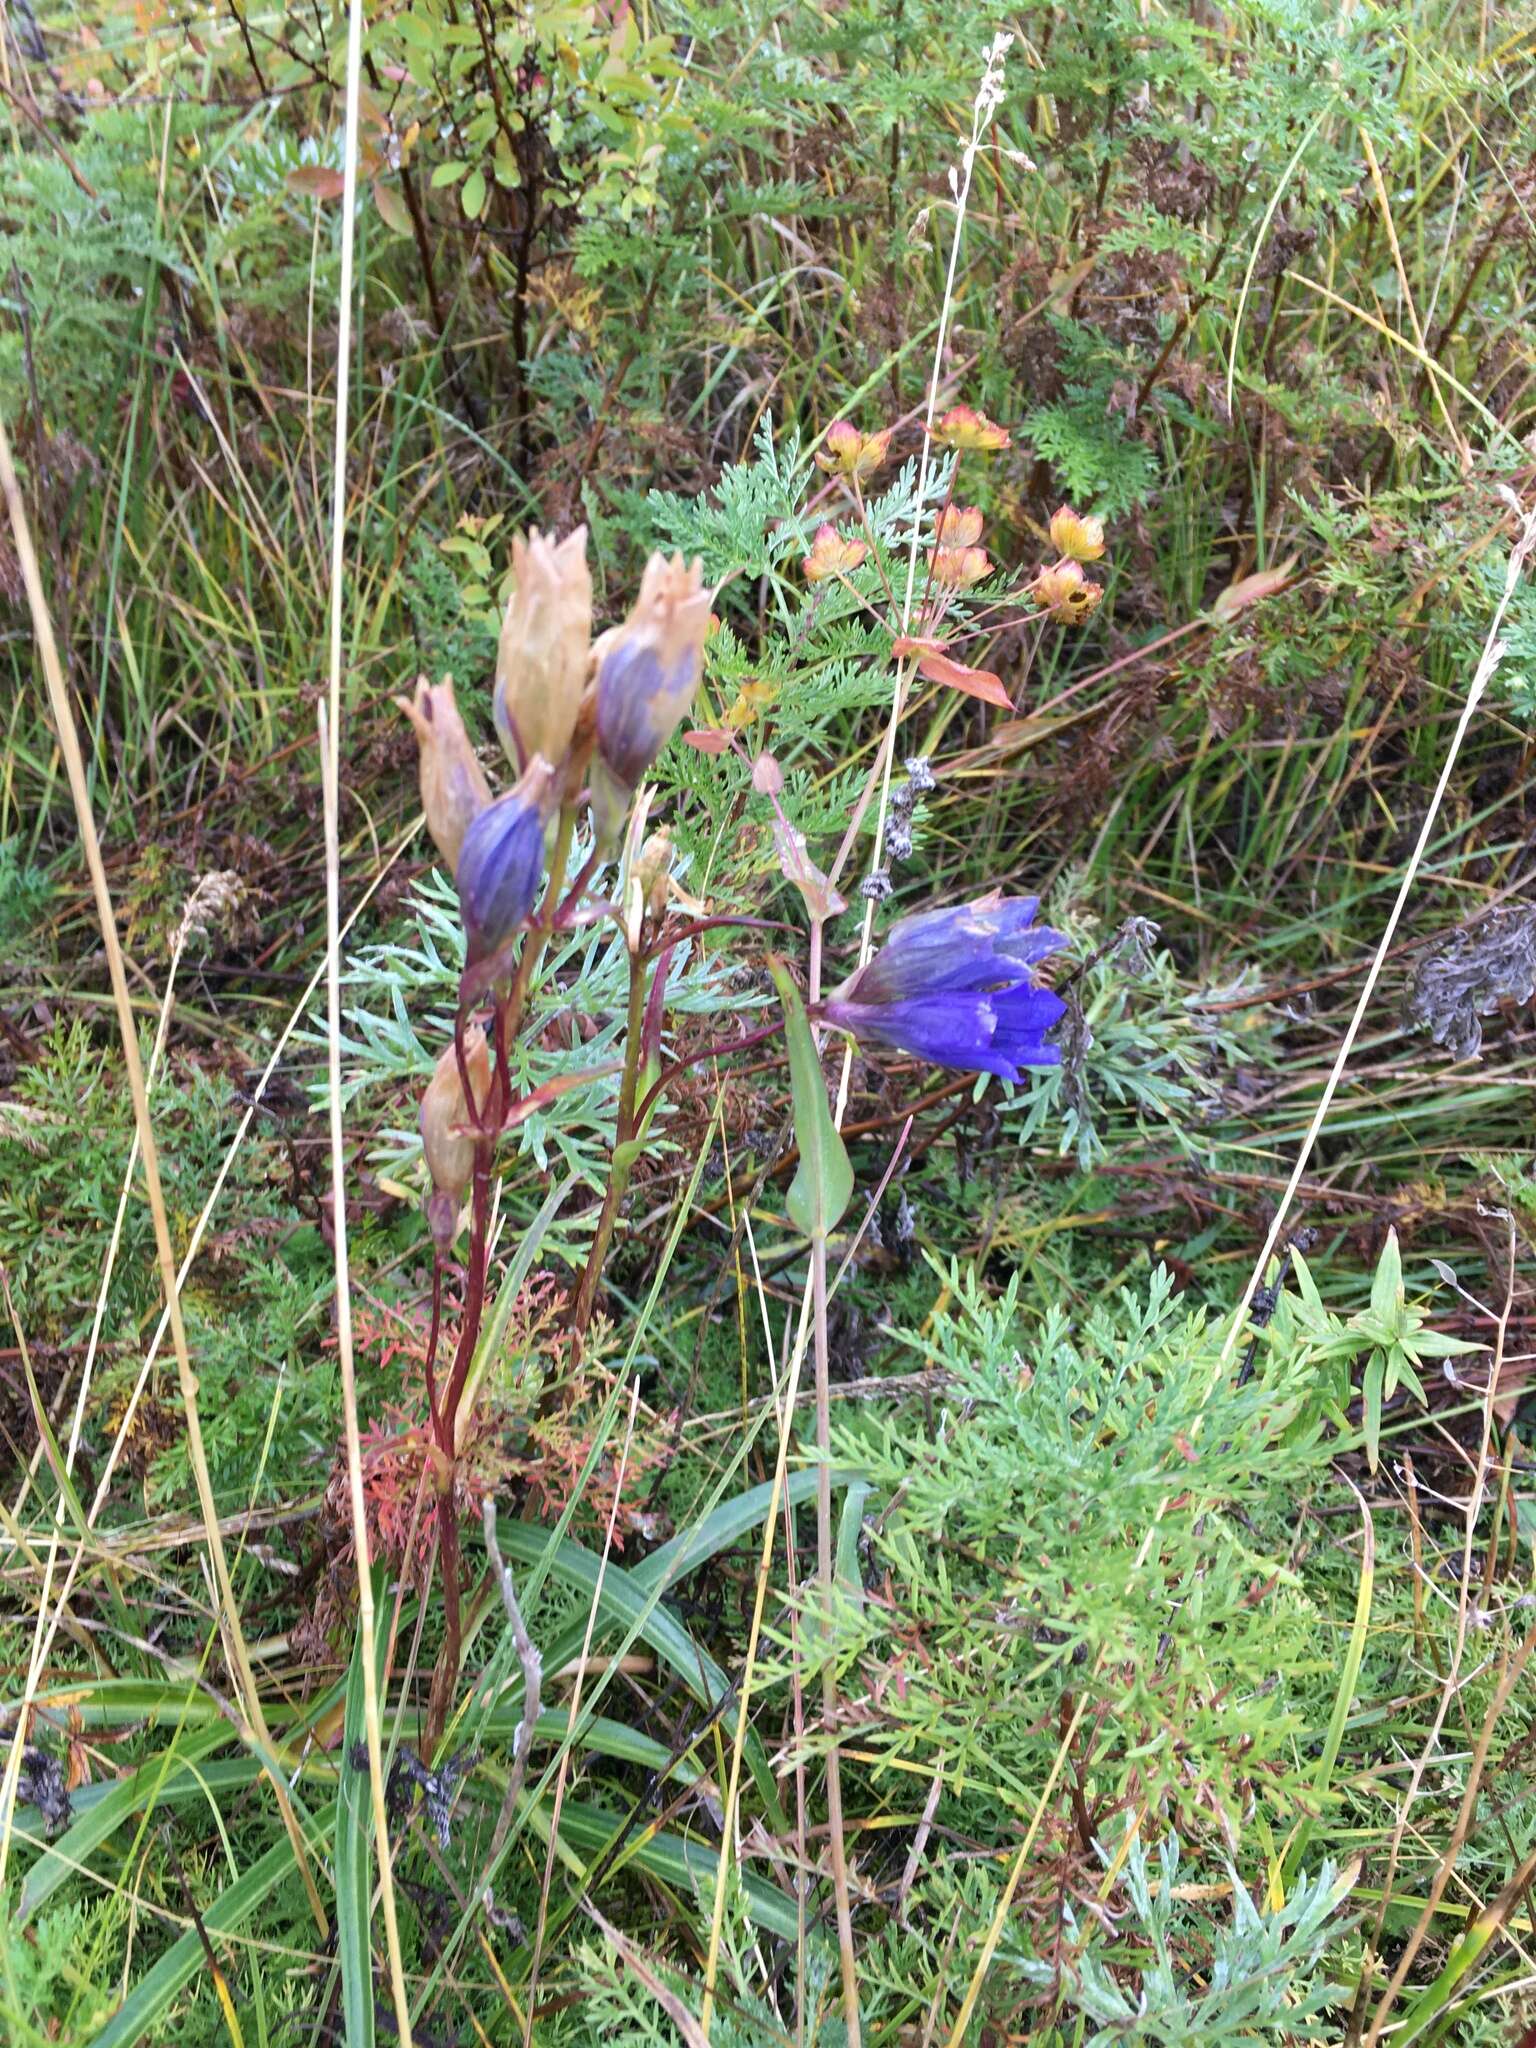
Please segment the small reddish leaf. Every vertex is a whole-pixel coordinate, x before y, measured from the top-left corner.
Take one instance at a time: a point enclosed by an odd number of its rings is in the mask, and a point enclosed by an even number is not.
[[[929,680],[948,685],[1006,710],[1013,710],[1012,702],[1002,681],[995,673],[966,666],[941,653],[929,653],[918,662],[919,673]]]
[[[733,742],[734,734],[727,728],[693,729],[683,735],[685,743],[708,755],[718,755],[729,749]]]
[[[286,174],[285,183],[288,190],[296,196],[311,197],[322,200],[335,200],[343,194],[345,183],[342,171],[327,166],[305,165],[295,168]]]
[[[893,655],[901,657],[942,653],[947,643],[936,638],[902,635],[893,640],[892,651]]]
[[[622,1062],[609,1062],[591,1069],[556,1077],[544,1083],[514,1104],[508,1111],[503,1121],[502,1129],[513,1129],[535,1114],[543,1111],[562,1095],[589,1082],[622,1072]]]

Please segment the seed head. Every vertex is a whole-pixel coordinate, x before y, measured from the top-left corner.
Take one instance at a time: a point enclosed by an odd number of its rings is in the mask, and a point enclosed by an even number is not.
[[[933,431],[933,439],[941,445],[960,451],[995,452],[1007,449],[1011,445],[1007,430],[978,410],[967,405],[957,405],[949,409],[938,421]]]
[[[1063,624],[1082,625],[1103,598],[1102,586],[1085,578],[1082,566],[1075,560],[1065,559],[1048,568],[1042,567],[1029,587],[1029,595],[1038,609]]]
[[[815,456],[816,465],[831,474],[861,481],[874,474],[886,461],[893,430],[887,429],[868,435],[862,433],[848,421],[840,420],[833,423],[826,432],[823,449]]]
[[[829,523],[818,528],[811,551],[803,560],[802,566],[806,581],[813,583],[838,575],[845,574],[858,567],[867,558],[867,544],[861,540],[842,537],[834,526]]]
[[[974,546],[980,540],[983,528],[983,516],[978,507],[950,504],[942,510],[936,523],[936,538],[941,545],[952,548],[966,548]]]
[[[941,546],[930,551],[930,558],[934,579],[940,585],[957,589],[968,589],[986,578],[991,572],[992,566],[987,551],[979,546]]]

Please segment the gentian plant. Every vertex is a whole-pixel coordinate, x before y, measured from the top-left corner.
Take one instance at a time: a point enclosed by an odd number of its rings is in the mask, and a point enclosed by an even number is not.
[[[613,848],[628,818],[643,821],[646,805],[634,803],[637,784],[687,709],[697,686],[710,603],[697,565],[653,555],[629,619],[594,641],[585,529],[558,541],[535,532],[513,544],[514,586],[499,644],[494,696],[495,726],[517,776],[509,788],[494,797],[457,709],[451,684],[419,684],[413,700],[399,700],[417,735],[422,803],[430,835],[455,878],[466,948],[453,1039],[443,1050],[420,1104],[420,1132],[431,1185],[425,1209],[434,1249],[433,1303],[425,1372],[446,1626],[428,1711],[428,1741],[440,1739],[458,1672],[460,1649],[460,1456],[468,1436],[487,1286],[492,1174],[497,1140],[541,1105],[538,1094],[518,1098],[510,1059],[542,953],[553,933],[607,912],[621,915],[630,954],[630,1014],[608,1198],[573,1310],[577,1336],[591,1315],[601,1266],[632,1158],[644,1044],[659,1046],[666,973],[651,969],[678,941],[654,944],[665,912],[664,872],[640,882],[640,858],[625,863],[627,908],[590,900],[598,853],[574,877],[567,874],[579,811],[591,803],[599,851]],[[456,1333],[441,1371],[444,1270],[465,1227],[469,1235]]]
[[[441,1739],[457,1684],[462,1644],[460,1518],[472,1501],[466,1466],[480,1381],[497,1143],[572,1083],[569,1078],[520,1095],[514,1058],[543,956],[553,936],[604,919],[618,927],[628,962],[628,996],[612,1150],[600,1214],[565,1316],[574,1359],[595,1312],[613,1230],[657,1108],[678,1067],[663,1060],[668,971],[679,945],[712,928],[755,921],[712,916],[674,886],[668,834],[649,829],[654,798],[644,779],[695,701],[714,599],[698,562],[652,555],[627,618],[596,635],[585,532],[558,539],[533,532],[512,544],[513,588],[500,635],[492,711],[511,777],[494,793],[446,680],[399,701],[418,738],[421,799],[429,832],[455,883],[466,950],[453,1031],[420,1100],[419,1127],[430,1184],[425,1213],[435,1260],[425,1378],[444,1630],[428,1708],[428,1743]],[[753,786],[772,800],[780,866],[801,894],[807,922],[806,997],[785,961],[772,958],[787,1039],[801,1167],[789,1196],[790,1220],[808,1241],[816,1302],[818,1438],[826,1440],[826,1243],[852,1198],[853,1178],[822,1076],[820,1038],[831,1029],[861,1043],[1011,1082],[1059,1057],[1048,1037],[1064,1006],[1035,972],[1065,941],[1037,919],[1037,899],[997,895],[901,917],[875,949],[868,915],[858,964],[829,995],[821,990],[824,931],[848,906],[782,807],[783,780],[770,753],[752,756]],[[1006,431],[968,407],[955,407],[936,424],[934,440],[954,454],[947,497],[927,515],[923,595],[890,640],[903,685],[914,674],[1006,703],[1001,683],[949,651],[973,622],[978,587],[996,579],[979,512],[952,495],[961,456],[1006,445]],[[896,561],[885,556],[864,512],[863,485],[885,462],[892,434],[839,423],[828,433],[821,466],[849,492],[862,533],[824,523],[804,564],[808,579],[840,581],[869,561],[895,612]],[[1062,559],[1025,589],[1040,619],[1077,623],[1098,597],[1080,567],[1103,550],[1102,528],[1063,508],[1050,527]],[[687,736],[706,753],[746,752],[730,721]],[[823,1587],[831,1586],[829,1492],[818,1513]],[[834,1864],[840,1923],[849,1909],[838,1827]],[[589,819],[591,854],[571,873],[583,817]],[[906,831],[912,795],[893,804],[890,833]],[[907,791],[933,787],[925,763],[912,762]],[[1049,577],[1094,593],[1072,608]]]

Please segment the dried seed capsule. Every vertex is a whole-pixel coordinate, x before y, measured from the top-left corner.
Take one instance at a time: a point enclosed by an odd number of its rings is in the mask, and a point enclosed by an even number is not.
[[[420,1102],[419,1127],[432,1187],[426,1206],[429,1228],[440,1251],[446,1252],[457,1234],[458,1216],[473,1176],[476,1140],[471,1111],[465,1096],[456,1049],[451,1044],[440,1058]],[[464,1033],[465,1065],[477,1105],[483,1107],[489,1095],[491,1075],[489,1052],[484,1032],[478,1025],[470,1025]]]
[[[396,697],[395,702],[411,721],[418,741],[420,784],[423,809],[431,836],[450,871],[455,870],[469,824],[491,803],[491,793],[484,773],[474,753],[457,707],[451,677],[434,687],[423,676],[417,680],[414,698]]]
[[[592,621],[592,584],[586,556],[587,530],[581,525],[559,543],[535,530],[512,541],[515,584],[500,633],[493,707],[496,725],[506,751],[521,772],[538,756],[559,765],[570,746],[587,677]]]

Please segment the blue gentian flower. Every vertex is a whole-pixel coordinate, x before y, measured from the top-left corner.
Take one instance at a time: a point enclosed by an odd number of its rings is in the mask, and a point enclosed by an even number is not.
[[[1062,934],[1034,922],[1039,899],[1032,897],[1005,899],[994,893],[967,905],[915,914],[897,922],[879,952],[821,1005],[821,1018],[864,1042],[890,1046],[953,1068],[984,1071],[1017,1082],[1024,1068],[1059,1064],[1059,1049],[1045,1042],[1045,1035],[1063,1016],[1066,1006],[1056,994],[1035,984],[1030,970],[1037,962],[1068,943]]]
[[[537,757],[517,785],[479,811],[464,836],[455,875],[467,944],[466,965],[470,970],[501,955],[525,924],[533,907],[544,867],[544,832],[553,775],[550,765]]]

